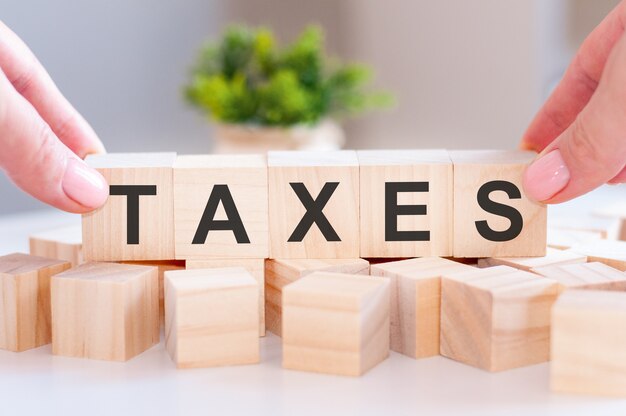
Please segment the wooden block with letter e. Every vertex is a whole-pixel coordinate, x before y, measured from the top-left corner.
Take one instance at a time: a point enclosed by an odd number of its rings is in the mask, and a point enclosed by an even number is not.
[[[463,273],[444,275],[442,279],[441,324],[441,355],[480,368],[491,371],[500,371],[539,363],[549,360],[550,310],[559,293],[558,283],[535,274],[505,266],[496,266]]]
[[[42,346],[51,342],[50,280],[52,276],[71,268],[70,262],[17,253],[0,256],[0,349],[18,352]]]
[[[309,274],[319,271],[331,272],[349,274],[358,274],[369,275],[369,262],[363,259],[358,258],[354,259],[269,259],[265,261],[265,311],[266,325],[267,329],[281,337],[282,329],[282,291],[285,286]]]
[[[305,152],[301,151],[279,151],[268,153],[269,177],[270,249],[270,258],[359,258],[359,166],[356,151]]]
[[[166,311],[165,338],[166,348],[172,359],[179,368],[203,367],[259,363],[259,318],[257,281],[242,267],[229,268],[171,271],[165,273],[165,297]]]
[[[365,150],[357,152],[360,166],[360,257],[395,257],[452,256],[452,225],[453,203],[452,197],[453,174],[453,166],[447,151],[443,150]]]
[[[580,289],[605,290],[626,291],[626,273],[625,273],[599,262],[592,262],[588,263],[565,264],[531,268],[533,272],[558,282],[561,287],[561,291],[571,288]]]
[[[79,226],[71,226],[63,227],[36,233],[31,235],[29,239],[30,254],[33,255],[43,257],[68,261],[73,266],[79,265],[83,262],[82,247],[82,228]]]
[[[114,361],[125,361],[144,351],[159,342],[158,272],[156,267],[113,263],[89,262],[54,276],[51,283],[52,323],[52,352],[56,355]]]
[[[441,275],[446,274],[451,274],[476,270],[471,266],[438,257],[425,257],[371,265],[371,275],[389,278],[391,285],[390,334],[390,349],[414,358],[420,358],[438,355],[440,350],[440,315],[441,293]]]
[[[259,296],[258,300],[259,310],[259,336],[265,336],[265,308],[264,304],[265,292],[265,277],[264,259],[208,259],[206,260],[188,260],[186,263],[186,269],[190,270],[195,269],[210,269],[236,267],[242,267],[256,279],[258,286]]]
[[[568,290],[559,297],[552,312],[550,383],[552,391],[568,393],[626,397],[626,322],[626,293],[610,291]]]
[[[569,251],[587,256],[589,261],[600,262],[622,271],[626,271],[626,241],[599,240],[594,242],[573,246]]]
[[[190,155],[178,157],[174,169],[175,227],[176,259],[241,258],[268,258],[268,200],[267,159],[265,155]]]
[[[176,153],[129,153],[127,154],[107,154],[91,155],[86,158],[86,162],[101,173],[110,185],[110,195],[105,205],[93,212],[83,215],[83,253],[86,261],[162,260],[170,260],[174,258],[174,223],[172,178]]]
[[[454,167],[454,257],[473,257],[544,256],[546,251],[546,206],[527,199],[522,188],[522,177],[525,169],[535,156],[535,152],[495,150],[491,151],[449,151]]]
[[[283,291],[283,367],[296,370],[355,376],[361,375],[388,357],[389,353],[389,280],[368,276],[321,272],[315,272],[285,287]]]
[[[499,257],[478,259],[478,267],[483,268],[499,265],[504,265],[516,268],[521,270],[530,271],[534,268],[553,265],[584,263],[587,261],[587,256],[576,253],[552,248],[547,248],[545,256],[537,257]]]

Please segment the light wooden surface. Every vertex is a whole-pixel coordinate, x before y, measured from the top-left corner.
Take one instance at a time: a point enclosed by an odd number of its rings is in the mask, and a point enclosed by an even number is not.
[[[375,277],[324,272],[315,272],[296,281],[283,289],[283,368],[296,370],[353,376],[360,376],[388,357],[389,353],[389,282],[385,279]]]
[[[548,226],[547,231],[547,246],[550,248],[554,248],[562,250],[568,249],[575,245],[583,243],[595,241],[603,238],[601,232],[595,231],[590,231],[574,230]]]
[[[600,241],[573,246],[570,251],[581,254],[586,255],[589,261],[600,262],[622,271],[626,271],[626,241],[598,240]]]
[[[552,248],[547,248],[546,255],[539,257],[506,257],[478,259],[478,266],[484,268],[499,265],[504,265],[516,268],[522,270],[529,271],[533,268],[545,266],[566,264],[583,263],[587,261],[587,257],[581,254]]]
[[[189,368],[249,364],[259,363],[259,348],[258,285],[253,276],[242,267],[170,271],[165,273],[165,303],[166,307],[165,340],[166,348],[178,368]]]
[[[619,239],[621,227],[621,219],[612,217],[603,217],[593,214],[589,211],[580,213],[563,211],[559,206],[553,209],[550,209],[548,217],[548,226],[565,230],[583,231],[590,232],[600,233],[602,239],[614,240]],[[593,209],[597,208],[595,205]]]
[[[82,245],[82,226],[67,226],[32,234],[29,238],[29,253],[33,255],[38,256],[67,261],[73,266],[79,265],[83,262]]]
[[[536,267],[530,270],[533,272],[558,282],[561,287],[561,291],[570,288],[582,289],[605,290],[626,291],[626,272],[623,272],[598,262],[591,262],[589,263],[564,264]]]
[[[54,276],[51,283],[52,323],[52,352],[56,355],[114,361],[126,361],[151,347],[159,342],[158,272],[156,267],[111,263],[98,263],[90,262]]]
[[[620,228],[619,239],[626,242],[626,196],[623,200],[619,201],[615,201],[602,207],[596,209],[593,213],[594,215],[611,219],[617,219],[620,223]]]
[[[360,257],[403,257],[452,256],[453,174],[453,167],[447,151],[443,150],[363,150],[357,152],[360,166]],[[427,182],[428,192],[398,192],[395,198],[397,205],[421,205],[426,207],[426,215],[397,215],[397,231],[426,231],[430,233],[428,241],[391,241],[386,239],[386,182]]]

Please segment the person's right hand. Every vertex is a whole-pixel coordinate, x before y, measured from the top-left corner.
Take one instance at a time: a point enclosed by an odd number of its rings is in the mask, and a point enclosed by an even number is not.
[[[104,204],[108,196],[108,185],[100,173],[86,165],[81,159],[91,153],[104,152],[104,147],[94,131],[63,96],[47,73],[30,50],[10,29],[0,22],[0,166],[19,187],[41,201],[66,211],[80,213],[88,212]]]

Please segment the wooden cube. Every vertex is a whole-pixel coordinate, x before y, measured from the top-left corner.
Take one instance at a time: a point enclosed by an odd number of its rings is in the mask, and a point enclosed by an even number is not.
[[[441,355],[480,368],[491,371],[500,371],[539,363],[549,360],[550,310],[558,295],[559,288],[557,283],[534,274],[505,266],[497,266],[484,269],[476,269],[470,272],[446,275],[442,279],[441,322]]]
[[[552,390],[558,392],[626,397],[626,319],[626,292],[567,290],[555,303],[552,313],[552,320],[550,382]]]
[[[355,376],[361,375],[388,357],[389,353],[389,280],[374,277],[323,272],[315,272],[283,288],[283,367],[296,370]]]
[[[593,262],[589,263],[565,264],[531,268],[532,272],[536,273],[559,283],[561,292],[569,288],[580,289],[605,290],[626,291],[626,273],[613,268],[598,262]]]
[[[188,270],[199,269],[210,269],[236,267],[243,267],[257,281],[259,296],[258,295],[259,316],[259,336],[265,336],[265,308],[264,304],[265,292],[265,274],[264,259],[208,259],[206,260],[188,260],[186,267]]]
[[[534,268],[553,265],[557,265],[583,263],[587,262],[587,256],[576,253],[552,248],[547,248],[546,255],[539,257],[503,257],[478,259],[478,267],[483,268],[499,265],[504,265],[516,268],[521,270],[530,271]]]
[[[91,155],[86,158],[86,162],[101,173],[110,185],[110,196],[104,206],[90,213],[83,215],[83,252],[85,261],[163,260],[170,260],[174,258],[174,207],[172,179],[176,153],[129,153],[127,154],[107,154]]]
[[[0,349],[20,352],[47,344],[51,341],[50,280],[52,276],[72,267],[69,262],[18,253],[14,253],[0,257]]]
[[[621,227],[621,219],[613,217],[600,217],[589,214],[573,214],[565,207],[558,207],[549,211],[547,223],[549,227],[565,230],[580,231],[599,233],[602,239],[615,240],[619,239]]]
[[[390,325],[390,349],[413,358],[420,358],[439,355],[440,347],[440,316],[441,294],[441,275],[465,272],[475,270],[472,266],[437,257],[424,257],[380,264],[371,266],[371,275],[389,278],[391,286]]]
[[[618,239],[626,242],[626,199],[622,199],[597,209],[593,214],[600,217],[611,219],[619,221],[620,226],[619,227],[620,229]]]
[[[546,206],[527,199],[522,187],[522,179],[525,168],[535,158],[535,153],[519,151],[495,151],[453,151],[449,153],[454,165],[454,257],[479,257],[544,256],[546,252]]]
[[[73,267],[83,263],[82,244],[82,228],[79,224],[78,226],[68,226],[44,231],[33,234],[29,237],[30,255],[62,260],[70,262]]]
[[[259,363],[259,344],[258,289],[256,280],[242,267],[230,268],[171,271],[165,273],[166,335],[166,349],[178,368],[205,367]]]
[[[548,226],[547,231],[547,244],[548,248],[554,248],[562,250],[566,250],[576,245],[596,241],[602,238],[602,233],[595,231],[572,230]]]
[[[359,166],[356,151],[330,151],[324,152],[280,151],[268,153],[269,177],[270,249],[270,257],[283,259],[292,258],[359,258]]]
[[[54,276],[51,282],[52,319],[52,352],[56,355],[114,361],[126,361],[151,347],[159,342],[158,272],[156,267],[111,263],[100,263],[90,262]]]
[[[357,152],[360,168],[360,257],[406,257],[429,256],[452,256],[452,228],[453,201],[452,197],[453,171],[452,163],[446,150],[364,150]]]
[[[369,275],[369,263],[365,260],[357,258],[356,259],[269,259],[265,261],[265,316],[267,329],[276,335],[281,336],[282,332],[282,291],[285,286],[305,276],[314,272],[320,271],[351,274],[358,274]]]
[[[174,169],[175,227],[176,259],[266,258],[269,254],[268,241],[268,200],[267,159],[265,155],[194,155],[178,157]]]
[[[592,243],[589,243],[573,246],[569,251],[587,256],[589,262],[600,262],[622,271],[626,271],[626,241],[599,240]]]

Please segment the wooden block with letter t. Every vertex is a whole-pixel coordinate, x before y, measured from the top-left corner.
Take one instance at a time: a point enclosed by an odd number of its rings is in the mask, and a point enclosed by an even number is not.
[[[68,261],[74,266],[83,263],[82,244],[82,229],[80,225],[57,228],[32,234],[29,239],[30,254],[43,257]]]
[[[453,204],[452,196],[453,174],[453,166],[447,151],[443,150],[365,150],[357,152],[360,166],[360,257],[399,257],[452,256],[452,226]]]
[[[175,227],[176,259],[241,258],[268,258],[268,202],[267,159],[265,155],[190,155],[178,157],[174,169]]]
[[[454,165],[454,257],[519,257],[544,256],[546,252],[546,222],[547,210],[545,205],[531,201],[526,197],[522,188],[522,178],[525,168],[535,157],[535,152],[495,150],[491,151],[451,151],[450,156]]]
[[[269,177],[270,249],[270,257],[283,259],[292,258],[359,258],[359,166],[356,151],[307,152],[301,151],[279,151],[268,153]]]
[[[107,154],[91,155],[86,158],[86,162],[101,173],[110,185],[110,195],[104,206],[93,212],[83,215],[83,252],[85,261],[165,260],[174,259],[174,228],[172,178],[176,153],[129,153],[127,154]]]

